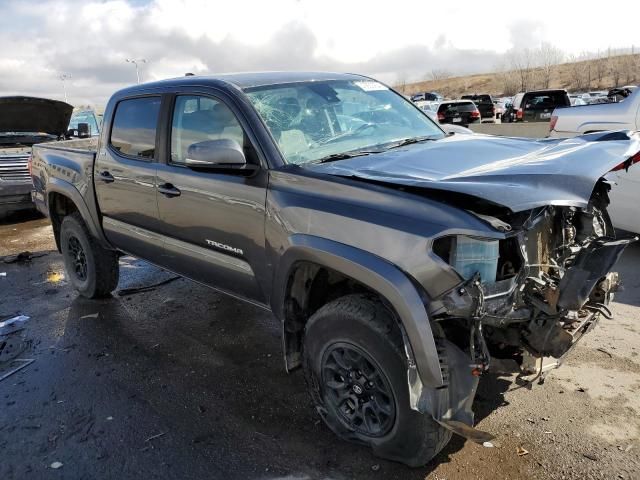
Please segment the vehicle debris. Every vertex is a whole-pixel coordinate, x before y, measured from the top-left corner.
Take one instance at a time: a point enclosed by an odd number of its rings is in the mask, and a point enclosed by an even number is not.
[[[80,317],[80,319],[92,318],[94,319],[99,317],[99,312],[95,312],[97,313],[88,314]]]
[[[516,452],[517,450],[517,455],[521,457],[529,454],[529,451],[520,446],[518,446]]]
[[[51,463],[50,467],[53,469],[58,469],[62,467],[63,465],[64,464],[58,461],[54,461],[56,462]]]
[[[19,263],[23,263],[31,261],[32,259],[42,257],[49,254],[45,252],[33,253],[29,251],[24,251],[15,255],[11,255],[3,257],[3,263],[8,264]]]
[[[19,363],[20,365],[19,366],[12,369],[8,372],[0,376],[0,382],[2,381],[26,367],[35,361],[35,359],[15,359],[11,361],[10,365],[15,363]]]
[[[598,461],[598,457],[595,454],[587,452],[588,453],[582,453],[583,457],[584,457],[593,461]]]
[[[30,319],[30,317],[25,315],[17,315],[10,318],[7,318],[1,321],[0,322],[0,335],[8,335],[17,331],[15,327],[19,327],[20,331],[23,327],[24,323]],[[11,329],[8,327],[13,327]]]
[[[153,290],[156,288],[170,283],[181,278],[180,276],[175,276],[151,285],[136,287],[126,288],[118,290],[116,293],[121,297],[134,294],[141,293]]]
[[[145,444],[146,443],[156,439],[164,436],[168,432],[163,432],[158,434],[157,434],[150,437],[145,440]]]
[[[22,335],[16,335],[23,331],[25,322],[29,320],[30,317],[23,315],[17,315],[0,322],[0,363],[6,362],[14,359],[24,351],[31,346],[31,342]]]
[[[605,354],[609,356],[609,358],[613,358],[613,355],[609,352],[603,348],[597,348],[596,350]]]

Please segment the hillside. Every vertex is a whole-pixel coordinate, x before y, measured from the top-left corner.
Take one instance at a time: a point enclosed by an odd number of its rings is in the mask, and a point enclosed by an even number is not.
[[[640,54],[600,58],[559,64],[550,67],[546,74],[544,68],[533,68],[446,78],[435,80],[428,80],[396,86],[398,90],[407,95],[424,91],[436,91],[447,97],[456,98],[465,93],[488,93],[495,96],[510,96],[522,90],[522,84],[527,85],[523,90],[539,88],[564,88],[570,91],[583,91],[605,89],[628,84],[636,84],[640,82]],[[548,76],[548,86],[545,84]]]

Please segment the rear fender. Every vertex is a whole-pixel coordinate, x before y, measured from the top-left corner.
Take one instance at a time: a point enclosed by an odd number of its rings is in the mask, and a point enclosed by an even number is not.
[[[90,211],[84,199],[78,190],[70,183],[55,177],[49,177],[47,184],[47,202],[46,207],[51,219],[52,210],[51,199],[53,194],[59,194],[64,196],[71,200],[78,210],[86,224],[93,237],[97,239],[103,248],[112,249],[109,243],[105,237],[99,222],[90,213]],[[60,247],[58,238],[55,239],[59,250]]]

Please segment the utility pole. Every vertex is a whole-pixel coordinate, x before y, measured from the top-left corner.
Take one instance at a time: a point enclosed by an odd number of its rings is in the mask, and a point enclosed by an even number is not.
[[[141,63],[147,63],[147,59],[126,59],[126,63],[131,63],[135,65],[137,82],[139,85],[140,81],[140,77],[138,64]]]
[[[61,74],[59,77],[62,82],[63,86],[64,97],[65,103],[68,103],[66,87],[66,80],[67,80],[72,77],[71,76],[67,74]]]

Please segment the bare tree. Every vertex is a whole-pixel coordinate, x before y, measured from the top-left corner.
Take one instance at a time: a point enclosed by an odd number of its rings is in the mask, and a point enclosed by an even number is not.
[[[433,69],[430,73],[430,79],[434,81],[443,80],[447,79],[451,77],[451,72],[445,69]]]
[[[620,56],[609,57],[609,73],[613,81],[613,86],[616,87],[620,85],[620,80],[622,76],[620,61]]]
[[[407,85],[407,77],[405,73],[399,73],[398,75],[398,79],[396,84],[395,89],[404,95],[407,92],[405,92]]]
[[[596,81],[596,88],[602,88],[603,84],[603,78],[606,76],[608,68],[609,58],[599,53],[594,62],[594,73]]]
[[[497,82],[502,86],[503,96],[512,96],[518,93],[518,79],[514,71],[509,69],[505,63],[499,63],[494,69]]]
[[[627,85],[634,83],[637,77],[637,68],[635,55],[625,55],[618,57],[619,61],[621,78],[624,78],[624,83]]]
[[[519,83],[519,87],[520,91],[527,91],[532,81],[532,73],[533,56],[531,50],[527,48],[520,51],[511,50],[508,55],[511,67],[517,76]]]
[[[535,63],[539,68],[538,72],[540,80],[540,86],[543,88],[549,88],[553,72],[556,66],[562,62],[564,58],[564,53],[559,49],[548,43],[545,42],[541,44],[540,48],[534,51]]]
[[[568,57],[569,64],[568,65],[570,77],[570,82],[572,89],[579,91],[591,88],[590,87],[591,79],[591,60],[585,60],[588,55],[584,53],[579,56],[572,55]]]

